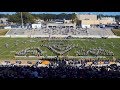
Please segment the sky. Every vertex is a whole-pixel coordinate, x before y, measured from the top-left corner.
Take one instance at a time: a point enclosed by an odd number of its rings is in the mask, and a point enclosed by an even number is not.
[[[91,13],[92,14],[98,14],[111,15],[120,15],[120,12],[32,12],[30,13],[39,14],[43,14],[41,13],[50,14],[55,14],[66,13],[69,14],[67,13],[72,13],[85,14]],[[0,14],[14,14],[16,12],[0,12]]]

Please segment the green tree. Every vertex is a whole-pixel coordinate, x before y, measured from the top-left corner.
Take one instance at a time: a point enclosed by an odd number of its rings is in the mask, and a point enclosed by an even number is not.
[[[72,22],[72,23],[76,23],[78,19],[77,18],[76,14],[74,13],[73,12],[71,16]]]
[[[81,20],[76,19],[78,20],[76,20],[76,25],[81,25]]]
[[[35,18],[31,13],[27,12],[22,12],[23,22],[24,24],[29,23],[34,23],[35,22]],[[19,23],[20,25],[21,21],[21,12],[16,12],[16,14],[10,15],[8,18],[8,20],[15,23]]]

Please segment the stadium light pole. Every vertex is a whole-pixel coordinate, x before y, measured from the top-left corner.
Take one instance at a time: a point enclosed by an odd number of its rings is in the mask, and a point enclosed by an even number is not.
[[[21,17],[22,29],[23,27],[23,16],[21,11]]]

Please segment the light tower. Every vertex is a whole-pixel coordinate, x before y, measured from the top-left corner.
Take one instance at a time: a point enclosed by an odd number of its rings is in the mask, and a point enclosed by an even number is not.
[[[21,13],[21,23],[23,29],[23,20],[22,11]]]

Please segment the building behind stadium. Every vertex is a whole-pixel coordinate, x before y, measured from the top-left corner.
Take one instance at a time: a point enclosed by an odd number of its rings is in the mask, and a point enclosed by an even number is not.
[[[98,18],[97,15],[89,14],[76,14],[78,20],[80,20],[80,24],[82,28],[89,28],[95,25],[99,25],[101,24],[104,25],[113,24],[117,23],[115,21],[115,17],[102,17]]]

